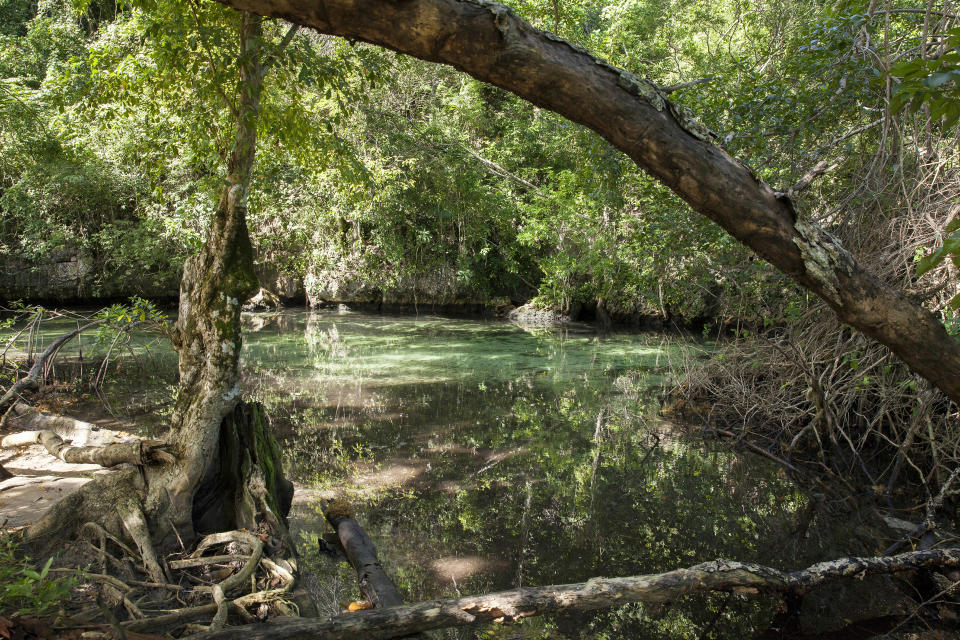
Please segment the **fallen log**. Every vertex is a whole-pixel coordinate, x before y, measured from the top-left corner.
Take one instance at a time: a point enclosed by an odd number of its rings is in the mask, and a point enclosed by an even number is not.
[[[324,515],[337,534],[348,560],[357,572],[360,589],[367,597],[372,605],[377,608],[401,606],[403,602],[395,585],[386,573],[379,561],[374,544],[355,519],[353,507],[344,500],[335,500],[328,503],[324,510]]]
[[[766,592],[802,594],[822,584],[846,577],[861,577],[868,574],[886,574],[935,567],[943,568],[960,566],[960,548],[906,553],[895,556],[866,558],[852,557],[817,564],[799,571],[788,573],[762,565],[720,560],[659,574],[616,578],[594,578],[585,583],[528,588],[344,614],[325,620],[299,619],[240,626],[191,636],[196,640],[341,640],[349,638],[380,639],[393,638],[428,630],[484,623],[503,623],[570,609],[591,610],[638,602],[664,603],[691,593],[707,591],[724,591],[751,594]]]

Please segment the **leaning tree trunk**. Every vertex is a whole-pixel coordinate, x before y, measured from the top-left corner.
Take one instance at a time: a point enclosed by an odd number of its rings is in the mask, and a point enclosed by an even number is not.
[[[227,175],[203,250],[185,263],[181,286],[178,320],[174,329],[174,342],[179,358],[180,386],[169,439],[179,463],[165,470],[166,477],[156,479],[169,493],[169,505],[148,505],[148,511],[165,510],[181,536],[193,537],[193,496],[220,456],[221,427],[240,402],[239,356],[241,345],[240,306],[257,289],[258,281],[253,268],[253,252],[246,225],[246,204],[256,148],[256,131],[262,82],[259,51],[261,32],[260,18],[244,13],[241,27],[241,78],[235,143],[228,162]],[[151,498],[161,499],[156,492]]]
[[[585,49],[537,29],[515,16],[507,6],[488,0],[218,0],[235,8],[288,20],[327,33],[376,44],[429,61],[445,63],[595,130],[685,200],[695,211],[719,224],[729,233],[807,289],[824,299],[840,319],[890,348],[917,373],[926,378],[960,404],[960,343],[951,338],[936,317],[863,269],[837,241],[814,223],[798,218],[788,194],[774,191],[747,167],[714,144],[711,133],[686,108],[673,104],[654,83],[593,57]]]
[[[202,251],[186,261],[181,286],[179,312],[172,338],[179,357],[179,391],[166,444],[175,461],[164,464],[150,464],[95,479],[57,505],[26,532],[29,539],[44,549],[89,520],[114,530],[124,530],[138,543],[145,558],[155,555],[154,549],[192,541],[198,533],[235,529],[253,530],[264,517],[276,525],[288,511],[293,486],[283,478],[278,450],[266,427],[266,418],[259,406],[242,404],[240,389],[241,305],[259,286],[253,267],[252,248],[246,225],[247,197],[255,155],[261,90],[264,73],[260,62],[261,16],[243,13],[240,31],[241,80],[238,104],[234,109],[237,125],[235,143],[228,162],[226,179]]]

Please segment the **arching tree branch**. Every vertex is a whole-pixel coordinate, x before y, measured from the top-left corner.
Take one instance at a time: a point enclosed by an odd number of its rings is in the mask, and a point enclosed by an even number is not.
[[[917,373],[927,378],[954,400],[960,403],[960,345],[947,334],[939,319],[869,273],[822,228],[797,217],[790,200],[757,178],[750,169],[714,144],[710,132],[686,109],[672,103],[655,84],[591,56],[586,50],[528,25],[503,4],[482,0],[220,0],[230,6],[312,27],[321,32],[371,43],[430,61],[448,64],[593,129],[680,196],[697,212],[712,220],[801,285],[823,298],[842,320],[889,347]]]

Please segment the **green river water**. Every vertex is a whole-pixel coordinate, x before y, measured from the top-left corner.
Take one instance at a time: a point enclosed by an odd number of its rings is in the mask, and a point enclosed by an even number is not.
[[[690,434],[657,415],[663,387],[682,358],[705,353],[700,345],[675,335],[615,333],[599,334],[586,327],[529,331],[505,322],[288,311],[275,314],[245,314],[244,372],[247,395],[266,404],[284,452],[286,471],[300,486],[291,524],[301,544],[308,585],[327,614],[359,595],[351,569],[334,563],[319,550],[318,537],[329,530],[318,510],[320,502],[335,495],[349,498],[406,600],[415,601],[528,586],[581,582],[595,576],[620,576],[665,571],[719,558],[759,562],[785,569],[801,568],[815,561],[861,550],[855,542],[821,530],[832,523],[801,524],[810,501],[769,461]],[[699,594],[667,606],[622,605],[598,612],[545,617],[494,629],[447,631],[438,638],[651,638],[750,637],[765,629],[776,611],[774,598]],[[167,347],[153,347],[156,363],[173,358]],[[825,610],[844,593],[838,591],[818,605]]]
[[[505,322],[389,317],[330,312],[248,316],[244,359],[250,393],[266,402],[286,449],[288,474],[311,489],[303,498],[318,501],[340,494],[349,497],[406,599],[413,601],[527,586],[579,582],[590,578],[659,572],[724,557],[797,569],[822,552],[794,533],[807,501],[774,464],[692,436],[657,415],[662,389],[683,354],[703,353],[701,347],[677,336],[619,333],[599,334],[587,327],[529,331]],[[674,637],[742,637],[763,629],[774,613],[773,601],[715,595],[694,597],[675,607],[623,606],[605,612],[534,619],[499,630],[450,632],[450,637]],[[327,585],[332,577],[324,562],[310,562],[317,534],[327,530],[315,506],[298,506],[295,519],[308,561]],[[345,587],[352,585],[350,574],[338,573]]]

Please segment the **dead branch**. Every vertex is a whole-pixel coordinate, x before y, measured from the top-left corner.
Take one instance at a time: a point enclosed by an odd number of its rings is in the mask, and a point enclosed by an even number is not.
[[[383,569],[377,556],[376,549],[369,537],[354,518],[353,507],[343,499],[329,502],[324,509],[324,515],[337,534],[345,552],[347,559],[357,572],[360,588],[375,607],[396,607],[403,602],[395,585]]]
[[[825,173],[835,170],[839,165],[839,163],[830,164],[827,160],[822,160],[808,171],[792,186],[787,190],[787,194],[791,197],[807,188],[819,177]]]
[[[323,621],[309,619],[289,620],[237,627],[197,635],[195,640],[336,640],[361,637],[368,639],[392,638],[426,630],[493,622],[499,623],[571,609],[590,610],[636,602],[666,602],[691,593],[706,591],[730,591],[748,594],[763,591],[802,594],[822,584],[842,578],[874,574],[887,574],[924,568],[960,566],[960,549],[913,552],[891,557],[845,558],[818,564],[791,574],[760,565],[720,560],[660,574],[618,578],[595,578],[585,583],[518,589],[483,595],[431,601],[411,605],[369,610],[345,614]]]
[[[711,82],[717,79],[716,77],[706,77],[695,80],[676,84],[663,86],[659,87],[660,91],[667,94],[682,90],[703,84]]]
[[[39,383],[48,361],[68,342],[84,331],[105,322],[103,319],[98,319],[63,335],[58,338],[45,349],[34,363],[25,377],[14,383],[0,399],[0,414],[4,413],[9,407],[22,394],[29,391],[34,391],[39,387]]]
[[[1,423],[4,428],[9,427],[25,431],[54,431],[66,438],[74,441],[81,440],[81,444],[85,444],[88,437],[96,428],[94,424],[66,416],[43,412],[24,402],[15,402],[6,412]]]
[[[209,556],[197,558],[189,558],[181,560],[174,560],[168,561],[168,566],[173,570],[178,570],[195,567],[234,562],[247,559],[247,556],[233,555],[219,555],[217,556]]]

